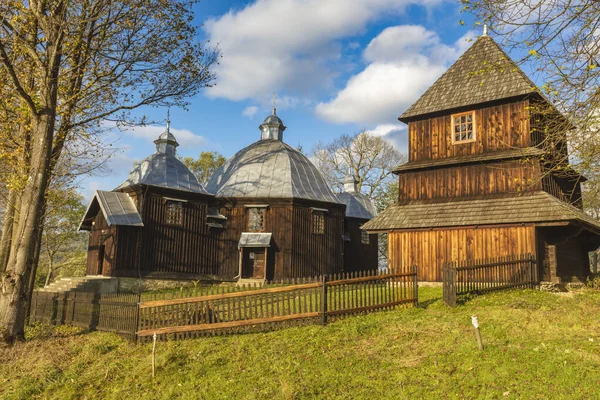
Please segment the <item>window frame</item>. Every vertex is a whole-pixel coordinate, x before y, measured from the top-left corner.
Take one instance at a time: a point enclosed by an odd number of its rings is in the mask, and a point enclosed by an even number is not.
[[[312,221],[311,226],[313,234],[320,235],[325,235],[325,224],[326,226],[325,217],[325,211],[319,210],[312,210],[311,221]]]
[[[266,207],[257,207],[247,206],[247,231],[252,232],[261,233],[266,232]],[[257,213],[254,215],[261,215],[262,220],[260,225],[260,230],[255,230],[253,227],[253,213]]]
[[[184,213],[183,202],[172,200],[166,200],[166,206],[165,221],[166,225],[173,226],[177,226],[181,227],[184,226]],[[177,212],[172,212],[174,208]]]
[[[451,115],[451,134],[452,144],[455,145],[476,142],[477,135],[476,128],[476,115],[475,111],[466,111],[468,112],[457,113]],[[470,122],[472,125],[472,139],[456,140],[456,123],[454,119],[464,117],[471,116],[472,121]],[[468,126],[469,122],[465,120],[464,124]],[[463,123],[462,121],[458,125],[462,127]],[[465,131],[467,136],[469,131],[466,129]]]
[[[370,236],[368,232],[363,230],[361,230],[361,244],[366,245],[370,245]]]

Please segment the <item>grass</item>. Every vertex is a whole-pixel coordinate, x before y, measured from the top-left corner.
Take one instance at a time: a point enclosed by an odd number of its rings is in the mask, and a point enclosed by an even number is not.
[[[151,344],[134,345],[115,335],[101,332],[83,333],[73,328],[36,326],[27,331],[30,341],[0,350],[0,397],[4,399],[56,398],[151,399],[294,399],[298,398],[359,399],[448,398],[507,399],[584,399],[597,398],[600,385],[600,313],[600,290],[586,290],[560,295],[530,290],[511,291],[476,297],[453,310],[442,304],[440,288],[420,288],[420,308],[377,313],[339,320],[325,327],[308,326],[263,333],[158,343],[156,380],[151,377]],[[478,352],[471,321],[473,313],[479,317],[485,348],[484,352]]]

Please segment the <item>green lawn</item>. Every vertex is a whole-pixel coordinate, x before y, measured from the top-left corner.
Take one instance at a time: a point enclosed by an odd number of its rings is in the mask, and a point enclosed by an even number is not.
[[[151,377],[151,344],[134,345],[112,334],[96,332],[83,334],[72,328],[31,328],[28,333],[30,341],[0,350],[0,398],[7,399],[57,398],[151,399],[155,398],[258,399],[330,398],[349,399],[409,398],[556,399],[600,399],[600,291],[585,290],[559,295],[530,290],[505,292],[476,297],[456,309],[447,308],[441,301],[441,288],[420,288],[420,308],[376,313],[336,321],[325,327],[313,325],[264,333],[157,343],[157,379]],[[478,352],[471,320],[473,313],[479,317],[485,348],[484,352]]]

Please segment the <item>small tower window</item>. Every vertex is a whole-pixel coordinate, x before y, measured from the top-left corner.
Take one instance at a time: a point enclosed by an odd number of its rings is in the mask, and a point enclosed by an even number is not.
[[[265,208],[251,207],[253,208],[248,208],[248,232],[264,232]]]
[[[466,143],[475,141],[475,112],[467,112],[469,113],[464,113],[452,115],[452,140],[454,144]]]
[[[168,201],[167,206],[166,223],[169,225],[175,225],[179,226],[183,225],[183,211],[182,202]]]
[[[370,239],[369,234],[368,232],[363,230],[362,232],[361,230],[361,243],[366,245],[370,244]]]
[[[325,216],[323,211],[313,211],[312,217],[313,233],[316,234],[324,234],[325,226]]]

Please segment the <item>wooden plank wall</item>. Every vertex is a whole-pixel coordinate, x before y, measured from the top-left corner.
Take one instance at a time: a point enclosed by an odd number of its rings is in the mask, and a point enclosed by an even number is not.
[[[584,248],[581,238],[578,236],[567,241],[556,245],[556,264],[557,268],[556,273],[564,282],[569,282],[571,277],[575,277],[584,278],[589,275],[589,257]]]
[[[218,275],[219,255],[217,241],[221,233],[219,229],[210,229],[206,224],[207,205],[199,202],[191,202],[183,203],[183,224],[179,226],[165,224],[167,205],[162,196],[150,193],[146,195],[144,202],[143,219],[144,225],[139,236],[141,242],[138,248],[138,254],[139,270],[148,272],[203,274]]]
[[[455,197],[541,190],[540,167],[538,159],[529,161],[517,161],[499,162],[491,164],[479,164],[418,171],[399,174],[399,202],[414,200]]]
[[[312,212],[309,207],[295,206],[293,212],[292,262],[288,277],[293,278],[337,273],[341,272],[343,263],[343,244],[344,210],[337,208],[329,208],[329,212],[325,213],[325,234],[312,234]]]
[[[531,145],[531,137],[528,105],[529,101],[525,100],[494,106],[475,109],[476,141],[471,143],[465,143],[456,145],[452,144],[452,137],[451,114],[426,119],[409,123],[409,161],[431,160],[470,155],[509,149],[516,147],[527,147]]]
[[[474,227],[408,231],[393,231],[388,234],[388,244],[389,266],[393,272],[400,272],[397,270],[410,265],[418,265],[418,281],[442,281],[442,269],[443,263],[469,259],[482,259],[529,253],[536,255],[536,239],[534,225],[521,226]]]
[[[376,270],[378,267],[378,234],[373,234],[369,235],[369,244],[362,244],[362,233],[360,226],[369,221],[364,219],[346,218],[344,223],[345,225],[345,232],[350,236],[350,241],[344,241],[344,263],[343,272],[355,272],[369,270]]]
[[[283,270],[285,266],[289,266],[291,262],[291,227],[292,209],[291,204],[287,206],[271,206],[266,209],[265,216],[265,232],[272,233],[273,237],[270,248],[267,263],[267,279],[282,279],[284,275]],[[248,232],[247,227],[247,208],[244,206],[228,206],[221,209],[221,213],[227,217],[226,227],[220,249],[222,254],[221,269],[224,273],[231,277],[238,275],[239,271],[239,253],[238,244],[242,232]]]
[[[95,217],[93,226],[89,236],[86,275],[97,275],[99,266],[98,263],[98,254],[100,246],[105,245],[102,275],[109,276],[112,274],[115,261],[116,248],[115,243],[116,231],[115,227],[109,227],[103,214],[99,209],[97,216]]]

